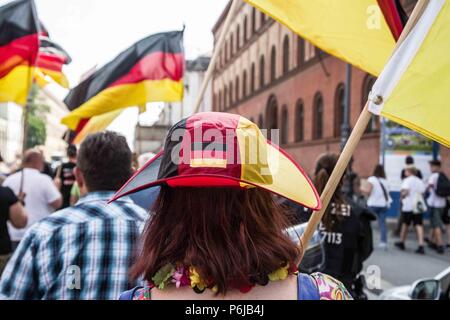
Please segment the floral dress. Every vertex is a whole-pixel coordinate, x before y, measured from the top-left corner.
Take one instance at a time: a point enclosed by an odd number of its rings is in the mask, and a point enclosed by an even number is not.
[[[353,299],[343,284],[339,281],[328,275],[318,272],[310,275],[317,288],[321,300],[353,300]],[[133,294],[133,300],[151,300],[151,294],[152,286],[144,286],[146,287],[136,289]]]

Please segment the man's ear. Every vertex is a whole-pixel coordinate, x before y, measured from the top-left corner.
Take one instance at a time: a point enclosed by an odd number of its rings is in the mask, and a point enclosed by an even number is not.
[[[77,167],[74,168],[74,173],[76,181],[80,190],[84,189],[86,186],[85,187],[85,182],[83,174],[79,168]]]

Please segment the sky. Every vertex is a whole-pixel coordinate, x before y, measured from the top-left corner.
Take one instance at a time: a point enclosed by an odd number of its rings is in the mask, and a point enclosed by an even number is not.
[[[191,59],[206,53],[211,53],[213,44],[212,28],[229,0],[89,0],[35,0],[39,17],[48,30],[51,38],[65,49],[71,55],[73,62],[63,69],[69,79],[71,86],[75,86],[86,71],[96,66],[101,67],[135,42],[151,34],[165,31],[180,30],[185,26],[184,45],[187,59]],[[124,113],[128,116],[123,118],[124,114],[113,123],[112,128],[125,134],[130,138],[134,131],[130,127],[130,121],[136,122],[137,110],[131,109]],[[62,100],[67,92],[52,84],[48,89]],[[154,113],[143,114],[144,122],[146,117],[154,117]],[[0,6],[11,1],[9,0],[0,0]]]

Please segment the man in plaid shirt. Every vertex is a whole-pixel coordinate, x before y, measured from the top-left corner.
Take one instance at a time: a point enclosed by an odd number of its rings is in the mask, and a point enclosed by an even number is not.
[[[54,213],[31,227],[26,234],[7,266],[0,281],[0,298],[5,299],[117,299],[122,292],[137,285],[129,280],[128,271],[137,248],[138,240],[148,214],[128,198],[107,205],[107,200],[124,184],[132,174],[131,152],[124,137],[111,132],[92,134],[82,143],[78,156],[75,176],[83,195],[74,207],[67,208]]]

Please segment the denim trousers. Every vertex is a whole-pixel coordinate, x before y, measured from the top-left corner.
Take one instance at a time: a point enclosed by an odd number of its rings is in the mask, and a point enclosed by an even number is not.
[[[386,214],[388,210],[386,207],[380,207],[370,206],[369,209],[374,212],[377,216],[380,230],[381,238],[381,242],[383,243],[387,243],[387,233],[386,218]]]

